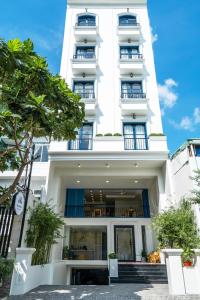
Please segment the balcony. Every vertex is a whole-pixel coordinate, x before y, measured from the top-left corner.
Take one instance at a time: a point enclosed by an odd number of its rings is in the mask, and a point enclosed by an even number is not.
[[[120,102],[121,112],[123,116],[130,116],[134,114],[140,115],[142,116],[146,116],[148,112],[147,100],[146,98],[142,98],[138,97],[140,98],[121,98]]]
[[[118,27],[118,33],[117,31],[119,41],[121,42],[126,41],[130,39],[131,40],[139,40],[141,36],[140,25],[141,24],[135,23],[131,24],[126,24],[120,25]]]
[[[143,137],[139,137],[131,138],[125,136],[124,139],[124,149],[127,150],[148,150],[148,138]]]
[[[143,74],[144,70],[144,66],[143,55],[141,54],[135,54],[129,55],[125,54],[121,54],[120,57],[119,68],[120,66],[120,74],[123,75],[133,73],[137,75],[139,75]]]
[[[98,34],[98,30],[96,24],[93,22],[89,22],[87,23],[79,25],[77,23],[74,28],[74,33],[76,41],[79,42],[86,40],[90,42],[95,41],[96,41]]]
[[[130,91],[132,92],[126,91],[122,91],[121,95],[121,99],[125,100],[136,99],[146,99],[146,94],[140,91]]]
[[[92,91],[84,92],[81,90],[76,90],[75,93],[79,94],[81,98],[81,100],[85,105],[85,111],[86,115],[95,115],[96,111],[97,99],[96,101],[95,93]]]
[[[76,75],[81,73],[85,73],[89,75],[96,74],[97,62],[96,58],[94,53],[85,53],[87,54],[75,55],[74,56],[72,60],[72,66],[73,74]]]
[[[91,137],[87,137],[83,138],[77,138],[74,140],[69,141],[68,146],[68,150],[92,150],[93,146],[93,138]]]

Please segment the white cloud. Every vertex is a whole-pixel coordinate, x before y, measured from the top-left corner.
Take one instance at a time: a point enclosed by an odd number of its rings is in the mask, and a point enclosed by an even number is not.
[[[194,118],[194,123],[196,124],[200,124],[200,108],[196,107],[194,110],[193,116]]]
[[[151,27],[151,35],[152,43],[154,43],[158,41],[158,34],[153,33],[153,29]]]
[[[164,81],[164,84],[159,84],[158,87],[159,98],[161,103],[163,113],[166,108],[172,108],[176,103],[178,99],[178,95],[174,90],[178,85],[178,84],[174,79],[170,78]]]
[[[196,126],[194,125],[200,124],[200,108],[196,107],[194,110],[193,115],[191,117],[187,116],[184,116],[178,124],[177,122],[170,120],[172,121],[168,121],[177,129],[181,129],[193,132],[194,131],[196,130]]]

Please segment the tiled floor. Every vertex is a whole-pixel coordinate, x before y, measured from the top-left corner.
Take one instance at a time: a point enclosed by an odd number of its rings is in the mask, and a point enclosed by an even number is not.
[[[113,284],[109,286],[41,286],[31,291],[25,295],[21,296],[13,296],[8,299],[13,300],[31,300],[41,300],[45,299],[58,300],[76,300],[80,299],[87,300],[125,300],[140,299],[144,300],[157,299],[165,300],[170,299],[170,300],[181,299],[187,300],[192,299],[200,299],[200,295],[198,296],[182,296],[172,297],[168,295],[168,285],[161,284],[163,285],[155,284],[157,285],[143,284]]]

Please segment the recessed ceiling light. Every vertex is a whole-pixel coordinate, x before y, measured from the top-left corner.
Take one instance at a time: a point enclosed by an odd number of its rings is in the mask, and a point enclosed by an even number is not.
[[[138,180],[134,180],[134,183],[138,184],[136,183],[140,182]]]
[[[80,183],[80,180],[75,181],[78,183]]]
[[[106,180],[106,183],[110,183],[110,181],[108,180]]]
[[[81,166],[82,165],[78,164],[78,168],[81,168]]]
[[[135,167],[138,168],[139,166],[139,164],[137,163],[135,163]]]
[[[110,164],[109,166],[108,162],[105,166],[106,168],[110,168]]]

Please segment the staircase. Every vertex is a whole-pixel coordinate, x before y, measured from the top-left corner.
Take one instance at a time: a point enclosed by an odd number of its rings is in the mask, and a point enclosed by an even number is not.
[[[117,278],[110,278],[110,283],[135,283],[156,284],[154,283],[163,284],[168,284],[166,265],[158,264],[152,264],[134,263],[130,263],[120,264],[119,262],[118,267],[118,271],[119,277]]]

